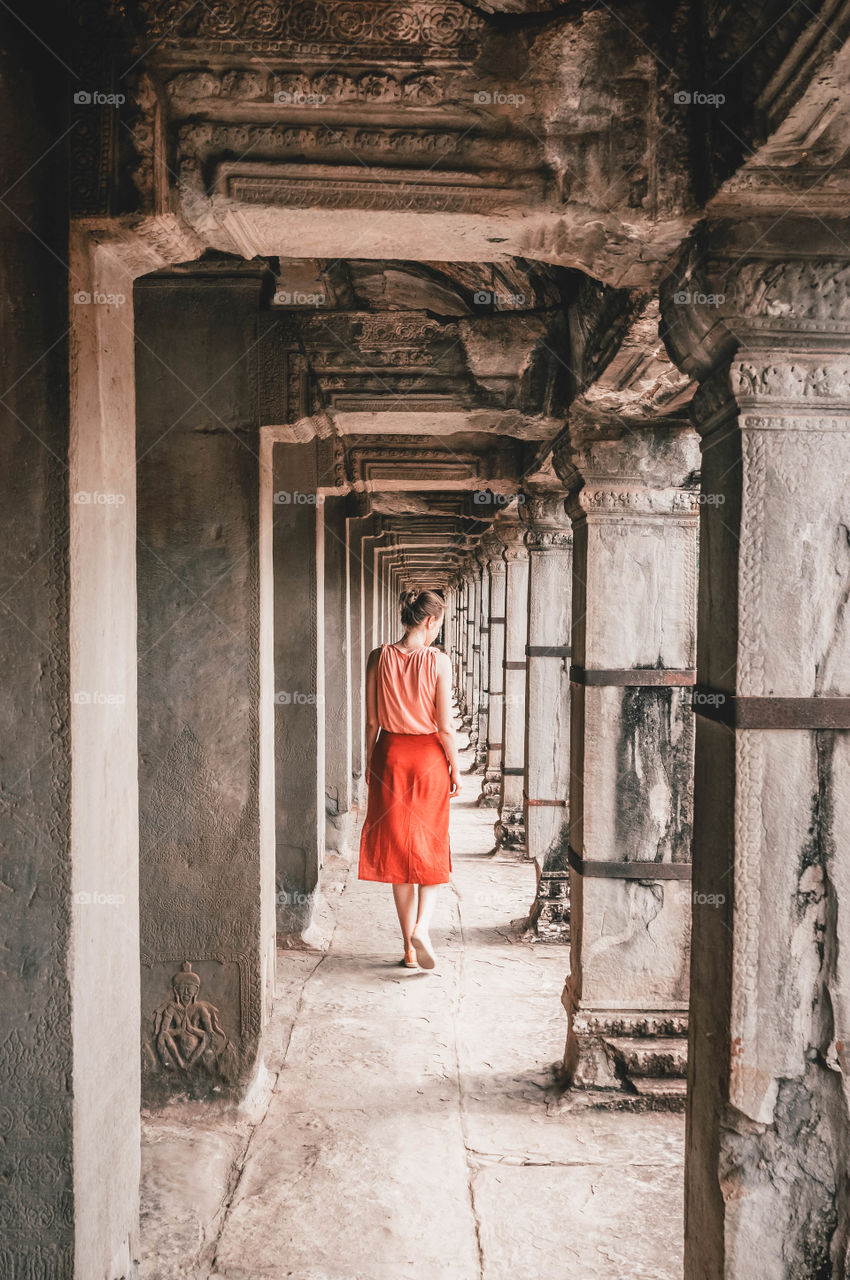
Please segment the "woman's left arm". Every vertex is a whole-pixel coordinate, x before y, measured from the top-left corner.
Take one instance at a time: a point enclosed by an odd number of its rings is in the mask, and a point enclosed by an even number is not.
[[[454,796],[460,793],[460,767],[452,714],[452,670],[451,661],[445,653],[437,652],[436,713],[438,732],[448,763],[450,775],[450,795]]]
[[[365,698],[366,706],[365,737],[365,774],[367,785],[369,785],[372,754],[379,734],[379,728],[377,704],[377,674],[380,649],[374,649],[370,654],[367,662]]]

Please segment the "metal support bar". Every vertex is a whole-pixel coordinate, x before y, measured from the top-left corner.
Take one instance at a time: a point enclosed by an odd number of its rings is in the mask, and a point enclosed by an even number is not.
[[[695,685],[696,673],[694,669],[645,668],[619,669],[588,669],[574,664],[570,669],[570,683],[586,686],[599,687],[687,687]]]
[[[697,715],[735,729],[795,729],[799,730],[834,729],[850,729],[850,697],[803,697],[745,696],[722,692],[706,686],[696,686],[690,706]]]
[[[568,845],[568,860],[571,867],[577,874],[590,878],[603,878],[645,880],[687,880],[691,878],[691,863],[664,863],[648,861],[591,861],[583,859]]]

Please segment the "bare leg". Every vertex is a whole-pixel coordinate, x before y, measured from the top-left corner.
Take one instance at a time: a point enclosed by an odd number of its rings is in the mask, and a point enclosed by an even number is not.
[[[403,935],[405,954],[412,948],[411,938],[413,930],[416,907],[415,895],[417,890],[413,884],[393,884],[392,889],[399,920]]]
[[[429,940],[430,921],[437,900],[439,885],[419,885],[418,904],[415,925],[413,931],[419,937]]]

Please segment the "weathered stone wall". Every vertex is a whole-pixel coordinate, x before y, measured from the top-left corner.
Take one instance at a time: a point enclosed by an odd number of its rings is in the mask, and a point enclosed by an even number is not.
[[[3,1199],[0,1203],[0,1271],[11,1276],[37,1274],[70,1280],[74,1254],[72,980],[68,967],[72,912],[70,848],[70,778],[71,774],[68,555],[68,345],[67,211],[60,157],[48,150],[64,126],[64,111],[46,68],[49,58],[12,18],[5,16],[2,29],[2,107],[0,129],[7,181],[19,180],[0,208],[0,281],[7,322],[0,357],[4,393],[0,437],[0,589],[3,598],[0,673],[3,737],[6,745],[0,763],[0,841],[3,847],[3,994],[0,1036],[0,1122]],[[48,152],[40,165],[33,166],[33,157]]]

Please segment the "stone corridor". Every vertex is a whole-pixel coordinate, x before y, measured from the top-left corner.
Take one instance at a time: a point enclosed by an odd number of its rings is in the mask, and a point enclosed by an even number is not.
[[[240,1112],[212,1113],[183,1104],[144,1119],[141,1280],[401,1280],[513,1280],[570,1275],[586,1280],[678,1280],[682,1266],[683,1116],[666,1112],[635,1113],[568,1106],[555,1078],[564,1043],[559,998],[569,960],[568,946],[524,942],[521,924],[536,891],[532,864],[491,857],[492,812],[474,804],[481,780],[470,774],[452,808],[453,876],[439,906],[433,934],[441,959],[434,974],[397,968],[398,931],[389,891],[358,880],[352,858],[334,854],[325,865],[319,925],[327,950],[278,952],[277,1006],[268,1030],[265,1085]]]
[[[510,1280],[850,1280],[850,0],[216,0],[0,0],[0,87],[0,771],[0,1280],[239,1280],[466,1276]],[[437,975],[401,971],[390,890],[358,881],[351,865],[369,766],[369,655],[400,638],[400,595],[437,591],[469,771],[455,813],[455,886],[442,897]]]

